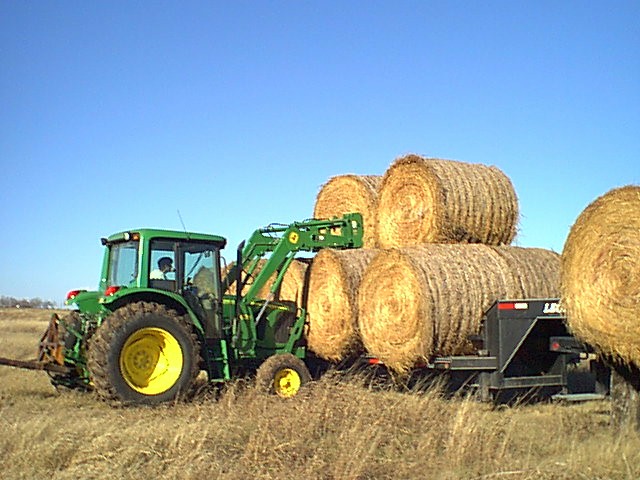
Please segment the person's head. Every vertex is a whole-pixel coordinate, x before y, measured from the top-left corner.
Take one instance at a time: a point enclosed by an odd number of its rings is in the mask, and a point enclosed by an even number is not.
[[[171,258],[169,257],[163,257],[158,260],[158,266],[160,270],[164,273],[173,271],[173,265],[172,267],[173,262]]]

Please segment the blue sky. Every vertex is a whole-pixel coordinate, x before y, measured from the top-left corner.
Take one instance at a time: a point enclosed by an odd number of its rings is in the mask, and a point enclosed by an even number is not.
[[[520,200],[521,219],[517,244],[561,250],[571,225],[589,202],[612,188],[640,181],[640,3],[636,1],[317,1],[138,1],[0,1],[0,188],[2,237],[0,295],[39,297],[61,302],[69,289],[97,286],[102,255],[99,237],[134,227],[181,229],[179,210],[188,229],[227,236],[226,258],[232,258],[236,244],[261,225],[310,218],[318,189],[331,176],[344,173],[382,174],[395,158],[408,152],[498,166],[512,179]]]

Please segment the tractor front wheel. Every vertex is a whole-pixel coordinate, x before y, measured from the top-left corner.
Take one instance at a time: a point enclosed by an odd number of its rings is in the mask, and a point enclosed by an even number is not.
[[[257,370],[256,377],[256,382],[259,389],[266,392],[278,395],[283,398],[290,398],[296,395],[302,386],[311,380],[311,375],[305,363],[299,358],[289,353],[274,355],[266,359]]]
[[[106,318],[91,339],[89,346],[87,366],[95,389],[99,396],[107,400],[113,400],[123,403],[154,404],[174,400],[189,393],[199,372],[199,350],[196,338],[184,317],[160,304],[145,302],[138,302],[121,307]]]

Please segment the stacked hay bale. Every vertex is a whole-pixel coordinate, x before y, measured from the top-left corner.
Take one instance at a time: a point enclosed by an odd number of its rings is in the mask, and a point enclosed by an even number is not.
[[[347,174],[333,177],[323,185],[317,196],[314,208],[314,218],[327,219],[340,216],[347,213],[357,212],[362,213],[364,228],[363,244],[365,248],[376,248],[376,211],[379,188],[382,180],[382,176],[368,175],[357,175]]]
[[[512,246],[491,247],[504,259],[508,272],[512,274],[515,282],[514,289],[508,296],[517,299],[548,298],[558,297],[560,284],[560,255],[554,251],[538,248],[527,248]]]
[[[640,369],[640,186],[626,186],[611,191],[595,200],[581,213],[570,231],[562,253],[562,272],[561,293],[569,324],[574,333],[585,341],[616,361]]]
[[[327,360],[338,361],[362,350],[356,328],[357,308],[357,290],[366,269],[377,252],[371,249],[343,250],[323,249],[315,256],[310,273],[308,286],[309,296],[307,306],[310,322],[307,338],[309,348],[319,356]]]
[[[426,158],[411,154],[397,159],[385,173],[379,192],[377,212],[377,227],[378,243],[381,248],[390,248],[425,243],[483,243],[492,245],[509,244],[515,236],[518,217],[518,205],[515,191],[508,177],[496,167],[446,160]]]
[[[356,330],[357,302],[357,289],[368,263],[374,258],[377,239],[376,228],[376,214],[379,189],[382,181],[382,176],[345,174],[332,177],[322,187],[317,196],[314,208],[314,218],[327,219],[340,216],[346,213],[359,212],[363,218],[363,249],[338,251],[334,250],[322,250],[316,256],[309,274],[307,311],[309,320],[308,341],[309,348],[322,358],[332,361],[338,361],[361,351],[361,342]]]
[[[559,255],[544,250],[509,247],[493,247],[481,244],[467,245],[424,244],[381,252],[371,263],[360,285],[358,300],[358,327],[366,350],[383,361],[391,369],[402,372],[414,365],[426,361],[434,355],[451,355],[471,353],[473,349],[467,339],[468,335],[477,333],[484,312],[498,299],[543,296],[557,291],[557,273],[559,269]],[[529,262],[535,264],[537,268],[521,268]]]
[[[395,160],[382,177],[375,177],[375,188],[356,188],[368,177],[340,176],[330,180],[321,191],[322,195],[336,195],[335,204],[348,204],[344,209],[319,209],[317,204],[330,205],[328,198],[317,198],[316,211],[327,217],[351,211],[364,211],[371,222],[373,217],[375,239],[366,253],[350,250],[342,252],[322,251],[311,269],[309,285],[309,346],[320,356],[330,360],[338,360],[364,349],[396,371],[403,371],[433,355],[462,354],[472,351],[467,336],[477,332],[483,314],[498,298],[530,298],[559,296],[559,256],[551,251],[507,246],[515,236],[518,217],[517,197],[509,178],[496,167],[408,155]],[[359,197],[349,203],[341,198]],[[363,190],[368,201],[361,200]],[[376,205],[372,217],[370,205]]]

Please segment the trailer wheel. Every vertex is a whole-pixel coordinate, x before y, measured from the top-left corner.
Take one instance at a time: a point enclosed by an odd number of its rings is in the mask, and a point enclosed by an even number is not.
[[[88,350],[87,365],[95,390],[102,399],[126,403],[156,404],[180,398],[189,393],[199,372],[199,350],[197,340],[185,318],[157,303],[138,302],[121,307],[106,318],[91,339]]]
[[[266,392],[278,395],[283,398],[290,398],[296,395],[302,386],[311,380],[311,375],[305,363],[299,358],[289,353],[274,355],[266,359],[258,369],[256,375],[256,382],[259,389]]]

